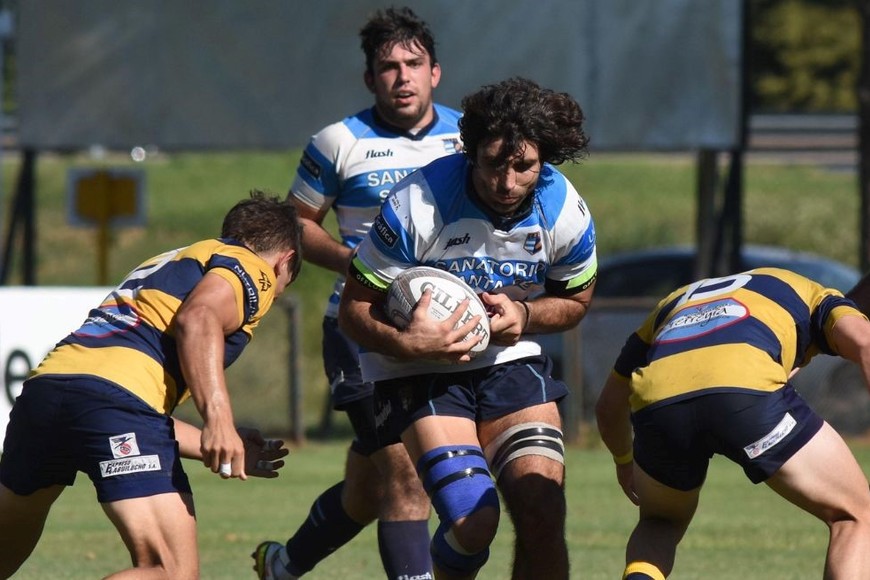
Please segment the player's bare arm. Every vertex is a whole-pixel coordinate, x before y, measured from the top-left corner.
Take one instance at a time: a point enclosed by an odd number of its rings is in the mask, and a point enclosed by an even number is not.
[[[637,495],[634,490],[633,475],[633,437],[630,419],[630,411],[629,398],[630,393],[629,382],[624,378],[611,372],[600,395],[595,408],[597,424],[602,440],[614,457],[617,479],[625,495],[634,503],[638,503]]]
[[[221,464],[231,464],[231,473],[245,480],[244,461],[244,445],[236,430],[223,368],[225,336],[238,329],[242,321],[242,312],[231,283],[216,273],[207,273],[188,296],[178,312],[176,319],[176,338],[181,368],[198,411],[204,422],[201,438],[203,464],[216,473],[220,472]]]
[[[321,208],[315,208],[291,196],[292,200],[297,209],[302,230],[302,247],[304,259],[309,262],[343,275],[345,274],[352,258],[352,249],[342,244],[329,232],[322,225],[323,221],[329,210],[329,206]]]
[[[572,296],[562,297],[546,295],[528,301],[512,301],[504,295],[484,293],[481,298],[494,315],[490,320],[492,335],[491,339],[494,344],[505,345],[515,344],[523,333],[551,333],[564,331],[576,326],[585,315],[591,303],[594,285]]]
[[[479,321],[479,317],[473,317],[463,325],[454,328],[465,313],[468,304],[459,306],[451,316],[443,320],[437,320],[428,315],[428,308],[432,292],[425,292],[416,307],[409,325],[401,331],[390,323],[383,311],[384,294],[367,288],[350,277],[345,287],[339,307],[339,322],[343,331],[355,341],[368,349],[385,354],[402,358],[420,358],[466,362],[471,360],[470,351],[482,338],[476,336],[472,339],[464,340],[467,334],[473,331]]]
[[[870,273],[866,273],[859,281],[846,295],[846,297],[854,301],[858,307],[859,310],[866,315],[870,312]]]
[[[865,385],[870,389],[870,322],[862,316],[856,315],[841,317],[835,324],[832,331],[834,343],[841,356],[855,363],[860,367],[865,381]]]

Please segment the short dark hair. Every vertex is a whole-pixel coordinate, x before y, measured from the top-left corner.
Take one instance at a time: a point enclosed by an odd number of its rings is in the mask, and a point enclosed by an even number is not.
[[[462,99],[463,115],[459,121],[460,131],[466,154],[472,162],[476,161],[479,147],[495,139],[502,139],[504,144],[497,160],[502,163],[521,153],[524,140],[536,144],[542,161],[557,165],[569,160],[575,161],[585,156],[589,140],[583,129],[585,118],[580,106],[568,93],[559,93],[541,87],[531,80],[515,77],[495,84],[487,85]]]
[[[366,58],[366,72],[373,72],[373,63],[378,56],[384,53],[389,53],[397,44],[409,50],[415,50],[418,43],[429,55],[432,65],[437,63],[434,37],[427,24],[421,19],[408,7],[395,8],[391,7],[385,10],[379,10],[370,17],[359,33],[362,40],[361,46]]]
[[[295,205],[289,201],[267,195],[262,191],[255,189],[250,191],[250,197],[240,201],[230,209],[224,218],[221,233],[221,238],[230,238],[242,243],[254,252],[261,253],[276,251],[295,250],[294,263],[291,268],[295,277],[301,266],[301,227]]]

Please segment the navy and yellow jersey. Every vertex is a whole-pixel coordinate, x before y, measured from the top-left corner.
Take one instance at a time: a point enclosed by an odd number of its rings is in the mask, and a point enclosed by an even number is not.
[[[81,327],[62,340],[33,372],[31,376],[68,376],[87,375],[102,378],[128,390],[159,411],[168,414],[189,396],[180,368],[175,339],[175,316],[185,298],[208,272],[220,275],[234,286],[242,325],[225,339],[224,368],[235,361],[251,338],[253,330],[274,302],[276,281],[273,269],[255,253],[231,239],[211,239],[164,253],[145,262],[134,270],[105,298],[100,306],[92,310]]]
[[[842,294],[789,271],[773,268],[760,268],[731,276],[702,280],[676,290],[659,303],[642,325],[627,341],[612,371],[631,380],[631,407],[633,412],[659,401],[687,398],[711,389],[775,391],[784,385],[793,369],[804,365],[818,352],[837,355],[831,339],[832,326],[843,316],[864,316]]]

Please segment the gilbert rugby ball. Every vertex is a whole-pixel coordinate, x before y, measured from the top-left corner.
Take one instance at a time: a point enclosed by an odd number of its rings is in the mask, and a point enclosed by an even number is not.
[[[399,328],[405,328],[410,320],[412,311],[425,290],[432,289],[432,297],[429,309],[429,315],[438,320],[447,319],[459,306],[464,299],[469,298],[468,308],[456,326],[460,326],[476,315],[481,317],[477,326],[466,338],[472,335],[482,335],[483,339],[470,352],[476,354],[484,351],[488,346],[490,335],[489,318],[484,304],[475,292],[460,278],[443,270],[426,266],[417,266],[405,270],[398,275],[389,287],[386,308],[388,318]]]

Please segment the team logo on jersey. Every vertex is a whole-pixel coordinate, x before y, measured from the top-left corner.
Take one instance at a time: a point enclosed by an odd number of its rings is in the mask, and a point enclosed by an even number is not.
[[[137,442],[135,433],[131,432],[129,433],[113,436],[109,438],[110,447],[114,458],[122,458],[139,455],[140,453]]]
[[[450,153],[458,153],[462,151],[462,147],[461,144],[457,138],[446,138],[442,140],[444,146],[444,150]]]
[[[321,167],[307,152],[303,152],[303,154],[300,160],[300,166],[310,173],[311,175],[317,179],[319,179],[322,171]]]
[[[523,245],[524,250],[530,254],[531,256],[542,250],[542,240],[540,232],[528,233],[525,241]]]
[[[272,284],[268,277],[266,273],[261,270],[260,273],[260,277],[258,281],[260,285],[260,289],[263,293],[271,288]]]
[[[393,247],[398,240],[398,236],[386,222],[381,214],[378,214],[373,223],[372,228],[380,239],[389,247]]]
[[[656,338],[656,343],[665,343],[686,340],[699,337],[732,325],[743,320],[749,316],[749,311],[743,304],[731,298],[694,305],[677,312],[673,318],[661,329]]]
[[[126,331],[139,325],[141,320],[137,312],[129,304],[106,304],[97,309],[92,310],[82,326],[73,333],[77,336],[99,338]]]

